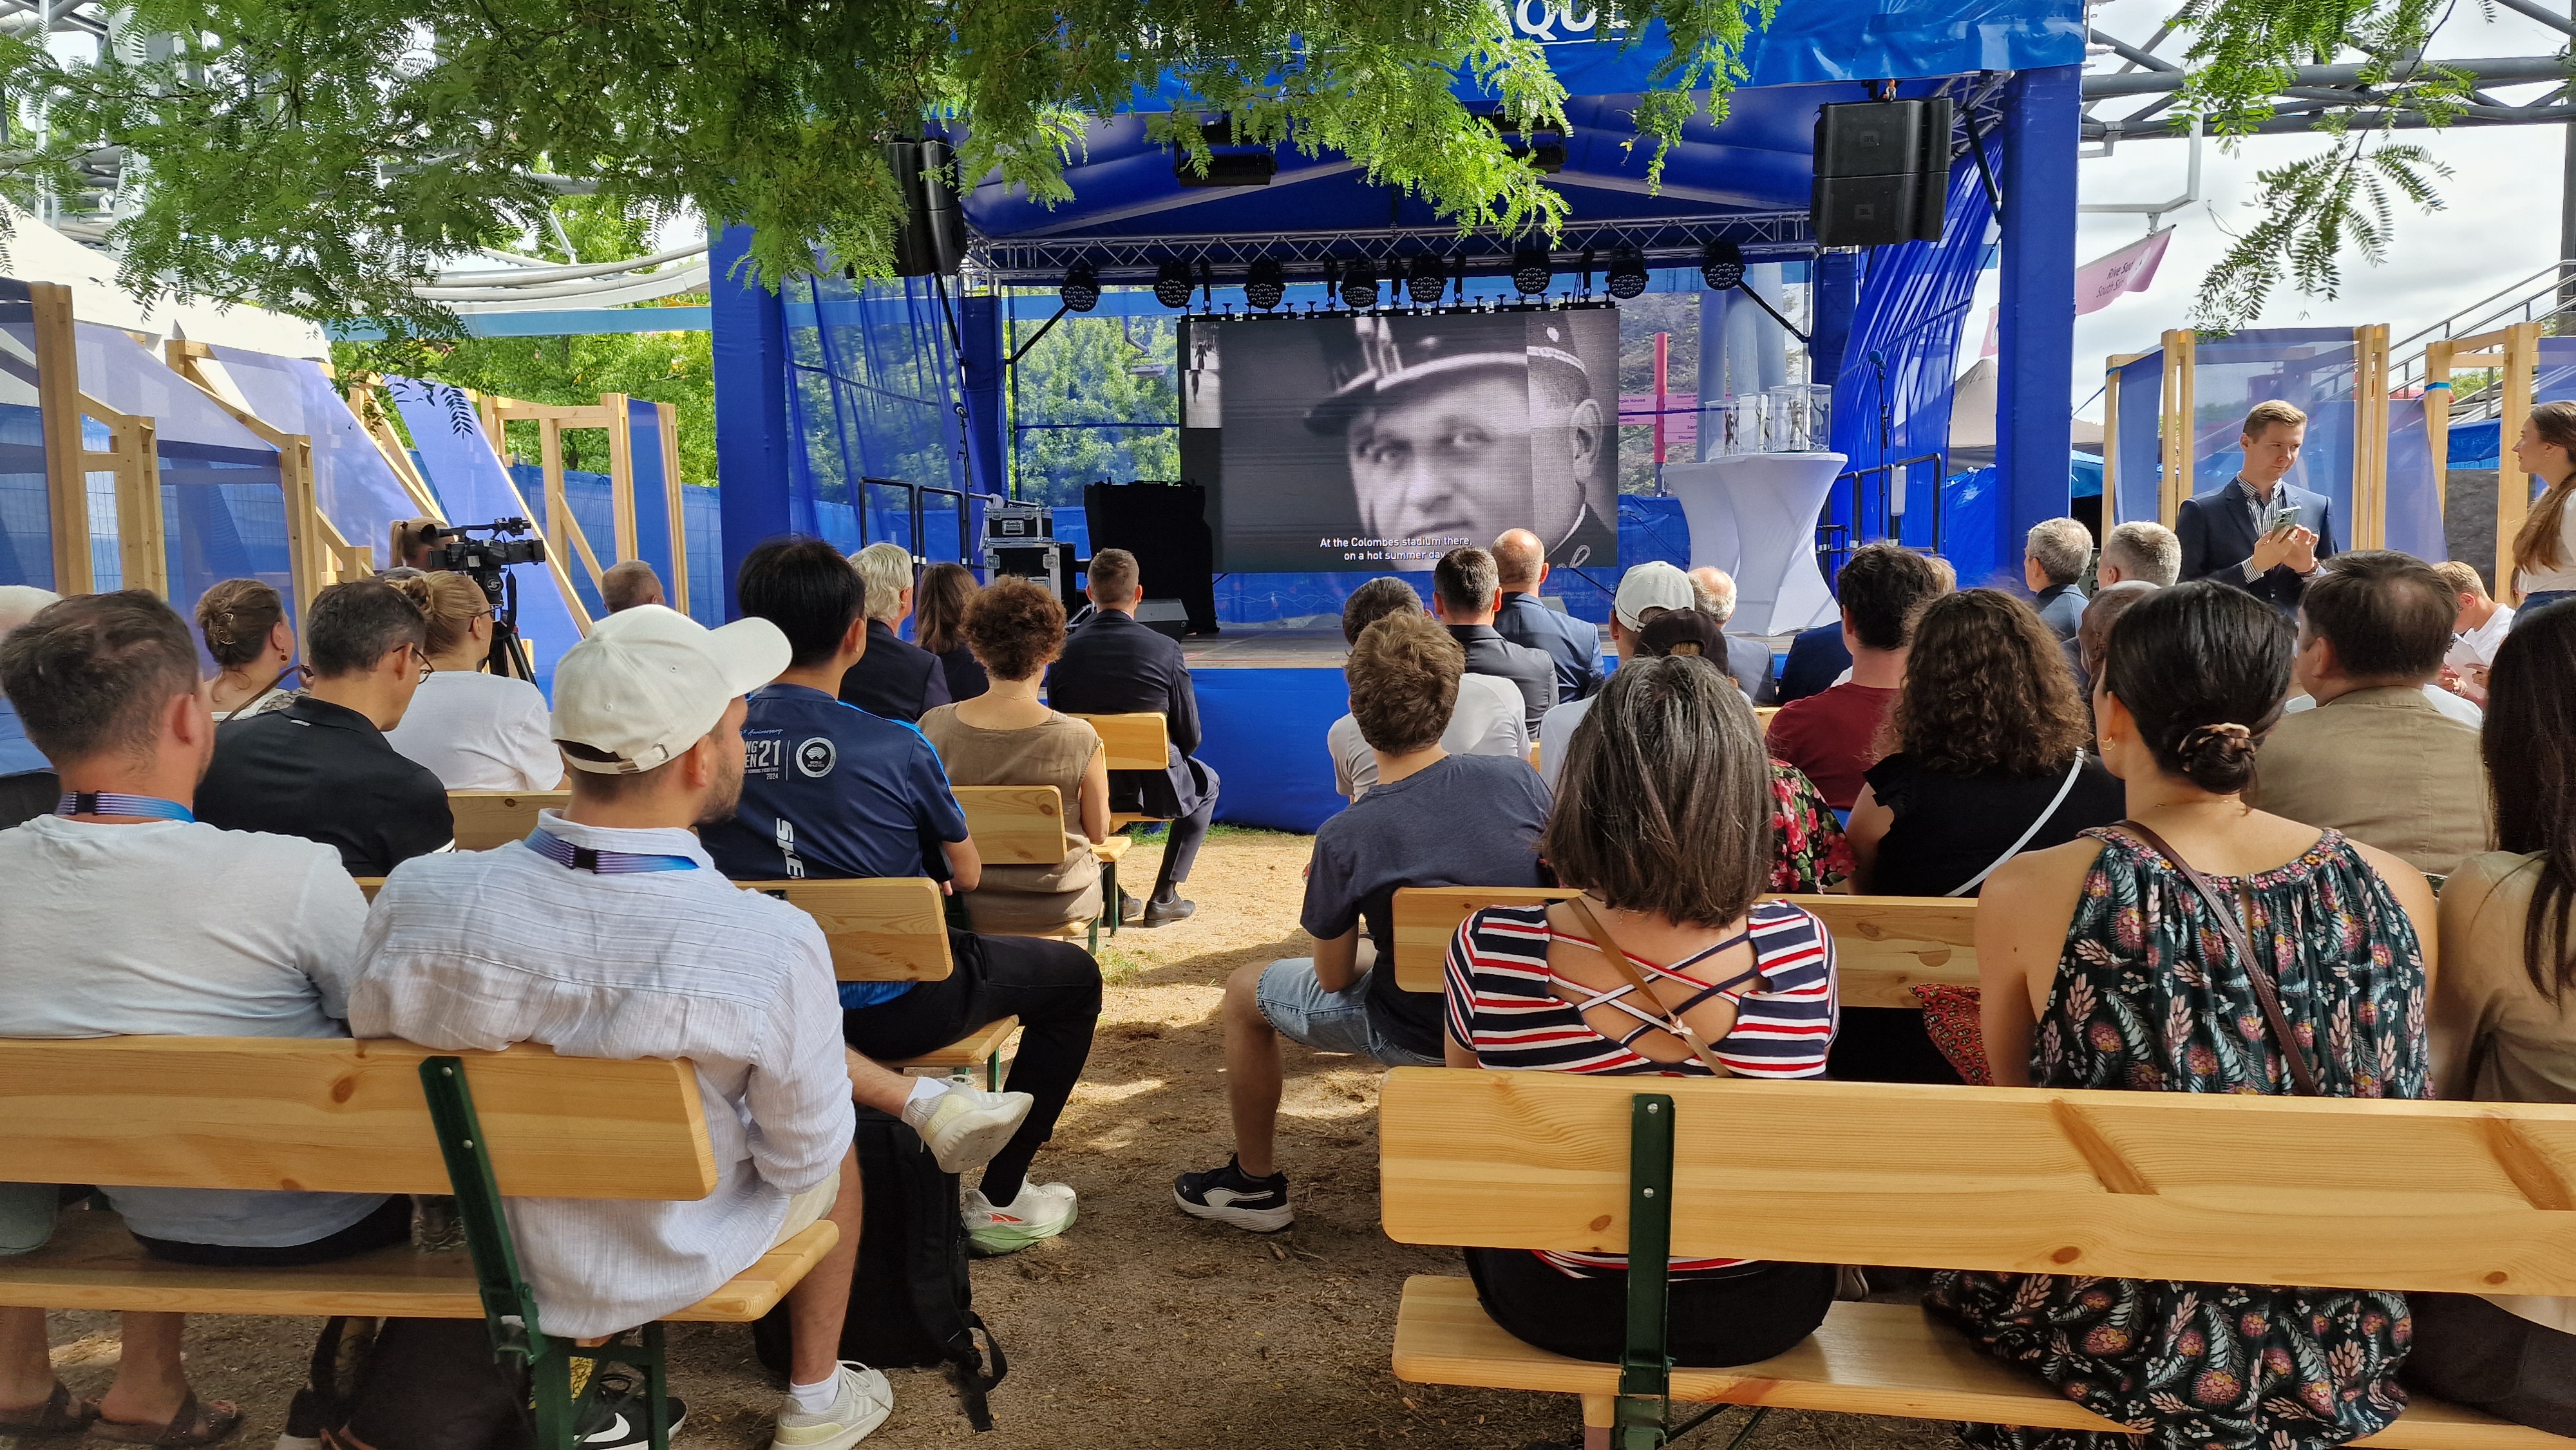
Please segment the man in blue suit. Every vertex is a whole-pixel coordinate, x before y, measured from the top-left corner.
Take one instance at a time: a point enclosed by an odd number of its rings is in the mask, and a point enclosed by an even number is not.
[[[2293,404],[2269,399],[2250,410],[2243,427],[2244,464],[2237,477],[2215,493],[2183,502],[2175,526],[2181,545],[2181,580],[2212,578],[2248,590],[2286,615],[2295,615],[2305,587],[2322,560],[2338,552],[2327,497],[2285,482],[2304,442],[2307,416]]]
[[[1538,595],[1550,571],[1544,542],[1531,530],[1514,528],[1499,536],[1492,549],[1503,599],[1493,626],[1506,641],[1546,652],[1554,663],[1558,703],[1591,696],[1602,686],[1600,626],[1548,608]]]

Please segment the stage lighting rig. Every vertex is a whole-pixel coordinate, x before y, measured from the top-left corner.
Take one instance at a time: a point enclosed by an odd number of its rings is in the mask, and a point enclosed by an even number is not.
[[[1244,288],[1249,305],[1267,312],[1278,307],[1284,299],[1284,267],[1275,259],[1263,258],[1252,263]]]
[[[1707,244],[1701,269],[1704,283],[1710,290],[1725,291],[1740,285],[1745,275],[1746,263],[1740,247],[1730,240],[1718,240]]]
[[[1412,261],[1406,280],[1406,290],[1414,304],[1428,306],[1439,301],[1447,286],[1446,274],[1438,259],[1427,252],[1416,256]]]
[[[1551,255],[1543,248],[1523,248],[1515,251],[1513,258],[1512,281],[1517,291],[1523,296],[1533,296],[1545,293],[1552,280],[1553,273]]]
[[[1606,289],[1612,297],[1622,300],[1632,299],[1646,292],[1649,279],[1644,257],[1634,247],[1622,245],[1614,254],[1606,275]]]
[[[1185,308],[1194,287],[1190,266],[1186,261],[1176,259],[1161,263],[1153,287],[1154,296],[1160,304],[1174,309]]]
[[[1339,294],[1343,302],[1352,309],[1365,310],[1376,306],[1380,295],[1378,282],[1373,264],[1364,260],[1352,264],[1344,275],[1339,287]]]
[[[1077,313],[1090,313],[1099,303],[1101,292],[1095,269],[1088,261],[1077,261],[1069,267],[1059,289],[1059,299],[1064,308]]]

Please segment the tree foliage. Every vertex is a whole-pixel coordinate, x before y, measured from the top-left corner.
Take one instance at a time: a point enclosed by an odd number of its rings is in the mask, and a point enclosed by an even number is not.
[[[1179,478],[1177,326],[1173,318],[1091,316],[1064,319],[1032,347],[1015,372],[1013,455],[1018,497],[1048,504],[1078,505],[1085,483]]]

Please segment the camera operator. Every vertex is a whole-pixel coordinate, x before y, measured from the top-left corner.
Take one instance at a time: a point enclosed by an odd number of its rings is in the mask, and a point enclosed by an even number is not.
[[[420,685],[398,725],[386,735],[396,751],[434,771],[448,790],[545,791],[563,787],[566,767],[551,735],[547,702],[534,683],[483,672],[491,657],[496,620],[494,608],[481,588],[464,573],[422,573],[391,583],[421,611],[427,626],[426,649],[433,672]]]
[[[388,553],[388,569],[409,568],[426,572],[439,570],[446,567],[438,561],[443,550],[447,530],[434,519],[414,518],[396,522],[391,528]]]

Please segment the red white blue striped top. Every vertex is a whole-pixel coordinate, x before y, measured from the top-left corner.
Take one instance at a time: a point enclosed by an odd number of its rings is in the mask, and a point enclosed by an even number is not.
[[[1696,1057],[1659,1062],[1594,1029],[1579,1004],[1558,994],[1560,984],[1593,1004],[1613,1006],[1634,1018],[1647,1015],[1627,1002],[1631,989],[1597,993],[1556,976],[1546,960],[1553,941],[1591,948],[1587,939],[1551,928],[1544,905],[1486,908],[1467,917],[1452,943],[1446,960],[1448,1033],[1489,1069],[1551,1070],[1605,1075],[1710,1076]],[[1754,962],[1716,996],[1733,1002],[1737,1020],[1711,1051],[1730,1073],[1751,1078],[1821,1077],[1838,1020],[1833,944],[1823,924],[1794,904],[1775,901],[1754,905],[1746,921]],[[1625,1257],[1613,1254],[1548,1254],[1540,1257],[1573,1277],[1625,1272]],[[1745,1260],[1675,1258],[1675,1275],[1714,1273],[1743,1267]],[[1688,977],[1633,957],[1646,975],[1713,986],[1714,972]]]

